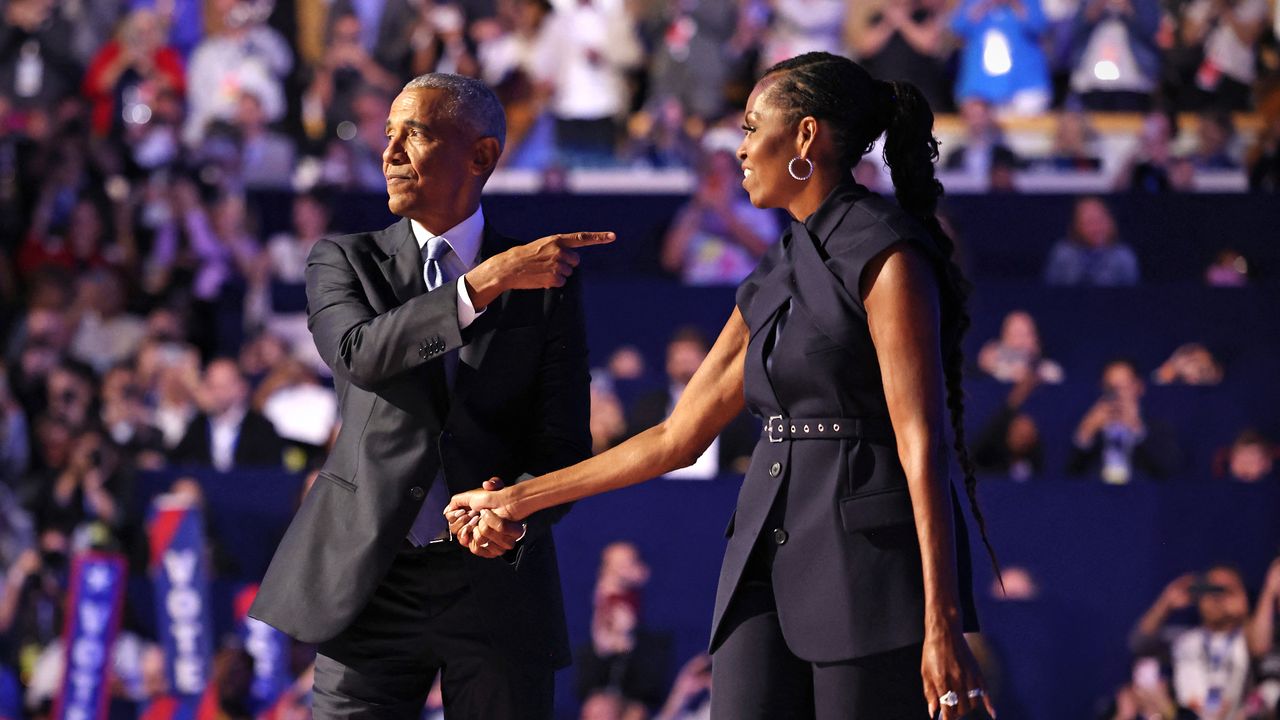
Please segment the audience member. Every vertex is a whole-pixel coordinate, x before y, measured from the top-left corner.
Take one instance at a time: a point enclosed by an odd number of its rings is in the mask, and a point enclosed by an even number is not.
[[[1110,484],[1130,483],[1136,473],[1159,480],[1174,474],[1180,469],[1181,453],[1171,428],[1159,419],[1146,417],[1140,405],[1145,386],[1132,363],[1126,360],[1114,360],[1105,365],[1100,382],[1104,394],[1085,414],[1074,433],[1072,454],[1066,470],[1072,475],[1090,474]]]
[[[710,719],[711,661],[710,656],[703,654],[694,656],[684,664],[678,673],[666,701],[653,720],[706,720]]]
[[[103,45],[89,64],[83,83],[83,93],[91,104],[91,126],[96,135],[122,138],[126,124],[146,124],[152,115],[151,101],[163,90],[186,94],[186,77],[182,58],[175,49],[167,45],[161,18],[153,9],[142,7],[132,10],[122,21],[115,38]]]
[[[1074,206],[1072,223],[1067,236],[1054,245],[1045,267],[1045,281],[1051,285],[1070,285],[1113,286],[1136,285],[1140,279],[1137,259],[1131,247],[1120,240],[1114,219],[1105,202],[1099,197],[1089,196],[1078,199]]]
[[[1028,480],[1042,473],[1044,466],[1043,451],[1039,429],[1034,419],[1021,409],[1039,381],[1034,374],[1026,373],[1014,386],[1005,402],[987,422],[975,438],[973,445],[973,461],[978,468],[999,473],[1019,482]]]
[[[1034,318],[1027,311],[1015,310],[1006,315],[1002,324],[1000,336],[984,344],[978,355],[978,366],[989,375],[1003,383],[1018,383],[1031,376],[1038,382],[1053,384],[1061,383],[1064,378],[1063,368],[1055,361],[1043,357],[1039,334]]]
[[[1277,452],[1272,443],[1263,435],[1252,429],[1243,430],[1217,459],[1215,473],[1220,477],[1225,475],[1232,480],[1248,483],[1266,482],[1273,479]]]
[[[482,73],[467,36],[463,9],[457,5],[449,3],[424,4],[419,14],[419,24],[411,37],[412,55],[410,77],[430,72],[444,72],[477,77]]]
[[[556,140],[564,162],[570,165],[597,166],[610,164],[615,148],[618,118],[628,107],[625,74],[640,63],[642,51],[631,20],[623,9],[594,0],[579,0],[554,11],[549,19],[543,46],[539,50],[537,80],[549,87],[551,111],[556,121]]]
[[[1194,86],[1199,92],[1199,106],[1230,111],[1242,111],[1251,107],[1251,86],[1256,77],[1257,46],[1267,25],[1268,9],[1266,0],[1193,0],[1185,5],[1184,39],[1189,46],[1202,48],[1203,58],[1194,74]]]
[[[3,6],[3,21],[0,25],[0,96],[23,113],[41,114],[57,106],[60,101],[73,95],[80,84],[81,68],[73,54],[72,37],[74,30],[61,11],[61,4],[48,0],[9,0]]]
[[[1180,706],[1190,709],[1198,718],[1231,719],[1243,702],[1248,685],[1251,660],[1245,631],[1249,616],[1249,605],[1242,577],[1232,566],[1216,565],[1201,574],[1186,574],[1171,582],[1141,618],[1130,642],[1136,655],[1163,655],[1166,648],[1171,659],[1174,697]],[[1195,605],[1200,621],[1194,628],[1167,625],[1170,614]]]
[[[622,403],[612,387],[613,381],[604,371],[593,371],[590,393],[591,408],[590,413],[590,425],[593,453],[597,454],[612,447],[626,437],[627,428],[624,409]]]
[[[1153,382],[1159,385],[1179,384],[1190,385],[1216,385],[1223,381],[1223,369],[1211,352],[1201,343],[1187,343],[1178,347],[1170,357],[1156,369],[1152,376]]]
[[[738,4],[732,0],[680,0],[669,4],[663,41],[655,48],[650,67],[650,95],[655,98],[673,98],[676,106],[704,123],[714,121],[725,113],[725,88],[734,59],[731,42],[738,25]]]
[[[26,472],[29,466],[31,449],[28,422],[26,413],[13,394],[9,382],[9,374],[4,364],[0,362],[0,486],[13,487]]]
[[[1028,115],[1039,114],[1047,109],[1052,98],[1047,62],[1039,43],[1046,26],[1046,20],[1039,0],[962,0],[952,16],[951,28],[964,44],[961,50],[955,93],[958,103],[963,104],[972,99],[982,100],[992,105],[999,114]]]
[[[267,189],[284,189],[290,187],[296,163],[294,143],[287,135],[269,129],[261,98],[251,89],[246,89],[239,94],[234,124],[238,153],[237,178],[243,187],[250,190]]]
[[[275,364],[254,392],[252,407],[268,420],[281,438],[295,447],[285,455],[285,468],[294,471],[302,470],[304,466],[323,458],[325,450],[334,436],[338,419],[337,399],[331,388],[321,385],[315,371],[297,358],[287,357]]]
[[[783,60],[808,52],[823,51],[838,54],[843,52],[841,35],[844,16],[849,5],[841,0],[774,0],[766,5],[771,13],[767,24],[763,29],[759,52],[761,69],[769,67]]]
[[[81,276],[70,318],[76,325],[69,352],[73,358],[92,367],[98,374],[131,358],[146,333],[145,320],[126,311],[126,289],[118,275],[108,270],[100,270]]]
[[[946,157],[945,168],[951,171],[961,171],[973,178],[989,178],[993,167],[1003,163],[1017,164],[1017,157],[1007,145],[1001,129],[992,113],[992,106],[986,100],[970,98],[963,101],[960,108],[965,125],[965,133],[962,143]]]
[[[1198,720],[1199,716],[1188,708],[1180,706],[1174,698],[1167,679],[1162,676],[1158,659],[1153,657],[1142,657],[1135,660],[1132,681],[1119,689],[1105,711],[1099,716],[1099,720],[1144,720],[1155,717],[1171,720]]]
[[[1197,145],[1188,158],[1197,170],[1236,170],[1242,167],[1235,157],[1232,146],[1235,138],[1234,125],[1230,113],[1220,111],[1201,113],[1197,123]]]
[[[667,272],[679,275],[687,285],[737,285],[753,270],[759,259],[776,239],[780,230],[774,211],[753,207],[741,185],[741,171],[737,160],[731,152],[715,146],[705,152],[699,164],[699,177],[692,200],[678,211],[663,241],[661,252],[662,265]]]
[[[1097,145],[1097,135],[1085,114],[1077,110],[1067,110],[1058,115],[1054,133],[1052,150],[1048,157],[1037,161],[1032,161],[1033,166],[1059,171],[1091,172],[1100,170],[1102,165],[1101,154]]]
[[[145,469],[158,470],[166,462],[164,437],[160,430],[152,425],[150,415],[142,387],[137,383],[134,369],[129,365],[121,364],[107,370],[101,379],[100,400],[100,421],[105,434],[125,465]]]
[[[1264,713],[1280,711],[1280,641],[1276,620],[1280,613],[1280,558],[1273,560],[1267,572],[1257,603],[1246,632],[1250,654],[1255,658],[1255,677],[1256,685],[1253,700],[1261,718],[1269,717]]]
[[[1242,287],[1249,284],[1249,265],[1247,259],[1237,251],[1228,248],[1219,252],[1214,261],[1205,271],[1205,284],[1212,287]]]
[[[242,92],[252,92],[261,102],[263,112],[269,122],[280,120],[287,109],[283,82],[293,65],[293,54],[284,38],[266,23],[262,5],[245,0],[210,0],[213,16],[221,20],[221,27],[213,27],[192,53],[187,78],[188,115],[183,135],[185,142],[192,147],[199,146],[213,121],[231,122],[234,118]]]
[[[862,21],[851,30],[850,39],[861,64],[875,77],[907,80],[919,88],[935,113],[949,111],[954,107],[943,59],[943,43],[946,25],[941,8],[935,3],[923,0],[886,0],[878,7],[870,5],[865,12],[857,15]],[[850,14],[860,13],[855,5]]]
[[[630,543],[612,543],[602,554],[601,576],[597,584],[590,641],[579,649],[575,658],[579,696],[585,700],[602,691],[616,694],[624,706],[640,702],[649,709],[659,707],[666,697],[665,683],[670,661],[670,637],[642,628],[640,621],[640,589],[648,579],[648,568]],[[631,556],[631,561],[620,559],[622,554]]]
[[[1173,126],[1170,117],[1160,112],[1147,113],[1144,119],[1137,149],[1125,163],[1121,171],[1117,175],[1116,190],[1156,194],[1173,190],[1182,191],[1191,189],[1187,177],[1176,174],[1179,159],[1172,153]]]
[[[1273,95],[1271,99],[1265,102],[1260,113],[1263,121],[1263,126],[1257,136],[1255,144],[1249,151],[1246,165],[1249,175],[1249,188],[1256,192],[1280,193],[1280,95]]]
[[[666,356],[667,387],[637,398],[628,416],[628,435],[635,435],[657,424],[668,417],[709,351],[708,341],[701,331],[690,325],[677,330],[668,342]],[[667,478],[698,479],[710,479],[721,473],[744,473],[753,448],[760,435],[758,425],[745,413],[731,422],[692,465],[666,474]]]
[[[282,463],[283,443],[269,420],[249,407],[249,388],[234,360],[222,358],[211,361],[205,370],[197,395],[200,411],[192,420],[183,438],[170,454],[175,464],[210,466],[225,473],[235,467],[279,467]]]
[[[1149,109],[1153,92],[1159,79],[1160,57],[1155,43],[1160,17],[1160,7],[1156,0],[1087,0],[1081,4],[1077,14],[1073,41],[1074,51],[1071,91],[1079,96],[1084,107],[1090,110],[1144,112]]]

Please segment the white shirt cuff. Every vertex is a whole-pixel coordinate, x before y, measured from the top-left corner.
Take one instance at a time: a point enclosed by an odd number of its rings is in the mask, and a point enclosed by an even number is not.
[[[458,296],[458,302],[457,307],[458,311],[459,329],[466,329],[475,319],[482,315],[485,310],[477,311],[474,306],[467,290],[465,281],[462,277],[457,280]]]

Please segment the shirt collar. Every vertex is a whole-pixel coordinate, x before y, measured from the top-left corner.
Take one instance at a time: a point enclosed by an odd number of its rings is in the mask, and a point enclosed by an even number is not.
[[[474,265],[482,241],[484,225],[483,209],[479,207],[472,215],[457,225],[439,234],[447,240],[454,253],[468,268]],[[416,220],[410,221],[413,234],[420,250],[425,247],[428,241],[437,236]]]

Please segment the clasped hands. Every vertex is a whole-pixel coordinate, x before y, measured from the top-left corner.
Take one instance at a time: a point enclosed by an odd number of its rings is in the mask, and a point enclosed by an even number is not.
[[[479,557],[486,558],[496,558],[515,548],[528,531],[527,524],[511,518],[499,502],[499,492],[505,485],[496,477],[484,482],[481,489],[455,495],[444,511],[451,535],[457,543]]]

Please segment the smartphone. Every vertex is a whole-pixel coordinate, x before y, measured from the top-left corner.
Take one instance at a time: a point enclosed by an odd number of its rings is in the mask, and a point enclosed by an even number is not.
[[[1158,659],[1153,657],[1144,657],[1138,659],[1134,664],[1132,674],[1132,683],[1135,688],[1144,689],[1152,689],[1158,686],[1160,678],[1160,667]]]

